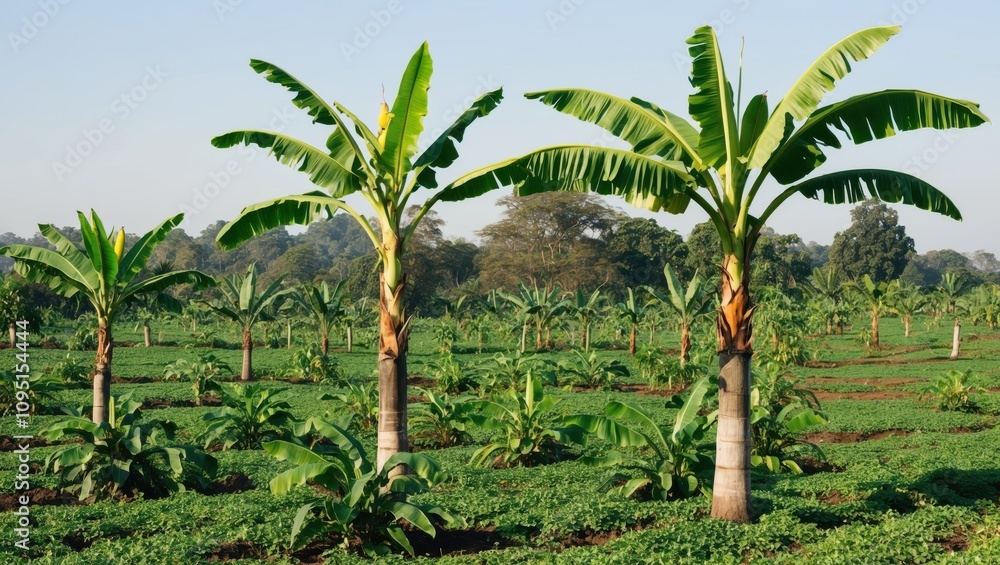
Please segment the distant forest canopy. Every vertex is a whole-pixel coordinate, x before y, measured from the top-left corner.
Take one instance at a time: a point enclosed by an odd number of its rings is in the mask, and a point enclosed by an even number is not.
[[[443,220],[433,212],[424,219],[405,256],[404,271],[409,278],[409,310],[431,315],[436,309],[436,297],[450,295],[460,288],[480,293],[493,289],[514,290],[518,283],[567,291],[599,289],[616,296],[643,284],[665,289],[663,266],[669,262],[683,281],[698,273],[703,277],[715,278],[721,258],[717,232],[709,223],[697,224],[687,238],[648,219],[630,217],[593,195],[569,193],[546,193],[520,198],[506,196],[497,201],[503,212],[500,219],[478,231],[479,245],[460,238],[450,240],[442,234]],[[831,264],[850,277],[866,273],[883,280],[899,278],[926,288],[937,285],[948,270],[966,274],[969,283],[1000,282],[1000,260],[984,251],[963,254],[948,248],[917,255],[894,210],[871,200],[852,209],[853,226],[835,236],[832,246],[803,242],[796,234],[779,234],[765,228],[753,258],[753,287],[772,286],[787,290],[811,274],[813,268]],[[377,257],[371,251],[370,242],[354,220],[344,214],[313,224],[296,236],[279,227],[231,251],[222,251],[214,242],[225,221],[218,221],[194,237],[176,228],[156,250],[148,265],[168,262],[178,269],[199,269],[213,276],[241,273],[254,261],[265,283],[283,275],[287,284],[347,280],[347,289],[353,299],[377,295]],[[0,234],[0,245],[14,243],[49,246],[38,232],[28,240],[11,233]],[[82,248],[79,227],[63,227],[59,230]],[[12,259],[1,257],[0,272],[11,272]],[[56,297],[36,296],[41,301],[58,305]],[[130,246],[138,237],[131,233],[127,238]]]

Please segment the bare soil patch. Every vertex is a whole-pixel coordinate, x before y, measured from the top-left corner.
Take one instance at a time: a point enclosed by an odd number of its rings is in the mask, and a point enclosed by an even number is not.
[[[20,440],[16,439],[11,436],[0,436],[0,452],[10,452],[21,448],[22,445],[27,444],[30,448],[43,447],[54,445],[41,438],[34,438],[26,440]]]
[[[613,386],[614,390],[621,392],[631,392],[641,396],[648,396],[669,397],[682,392],[688,387],[685,383],[675,383],[673,387],[652,388],[648,385],[639,383],[637,384],[620,384]]]
[[[806,384],[813,385],[836,384],[852,384],[874,386],[882,386],[889,387],[907,385],[917,383],[926,382],[926,379],[910,378],[857,378],[811,377],[806,379]]]
[[[855,400],[864,401],[891,400],[916,397],[915,393],[895,390],[886,390],[851,392],[839,392],[820,390],[813,390],[814,394],[819,401],[824,402],[834,400]]]
[[[44,488],[36,488],[25,491],[21,491],[13,493],[7,493],[0,495],[0,512],[7,512],[15,510],[21,506],[19,498],[26,495],[30,498],[29,506],[36,506],[63,505],[80,505],[84,504],[75,495],[59,490]]]

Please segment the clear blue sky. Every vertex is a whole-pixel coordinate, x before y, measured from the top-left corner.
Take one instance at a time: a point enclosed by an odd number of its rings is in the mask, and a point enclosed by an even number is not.
[[[904,0],[855,0],[839,2],[735,0],[692,2],[577,0],[319,2],[315,1],[211,0],[147,3],[22,0],[3,2],[0,12],[3,120],[0,141],[0,232],[34,233],[37,223],[76,224],[75,211],[95,207],[107,222],[140,233],[184,206],[201,208],[181,225],[193,236],[216,219],[232,219],[245,204],[312,189],[305,176],[255,152],[214,149],[208,140],[236,128],[275,128],[321,145],[327,130],[290,105],[288,93],[251,72],[249,58],[262,58],[281,66],[324,95],[375,121],[383,82],[390,102],[407,59],[424,39],[429,41],[435,65],[427,132],[445,126],[460,107],[488,88],[504,85],[506,99],[499,109],[469,130],[451,175],[557,142],[608,142],[604,132],[520,97],[526,91],[566,86],[588,87],[626,96],[637,95],[686,116],[689,66],[684,41],[699,24],[712,23],[718,33],[734,81],[741,37],[745,37],[744,94],[767,90],[774,101],[825,48],[853,31],[878,24],[901,23],[904,30],[870,60],[859,64],[826,101],[884,88],[917,88],[979,102],[987,116],[1000,117],[998,4],[984,1]],[[897,207],[920,252],[948,247],[967,252],[982,248],[1000,255],[1000,195],[993,171],[1000,132],[994,124],[944,137],[930,129],[832,153],[825,169],[866,166],[900,169],[910,167],[951,196],[966,217],[961,224],[927,212]],[[790,201],[771,223],[776,230],[824,243],[849,225],[849,206],[834,207],[800,199]],[[495,193],[474,201],[439,207],[448,235],[468,237],[498,216]],[[659,222],[685,235],[704,218],[692,209],[686,216],[657,215]],[[80,147],[88,154],[77,159],[67,148]],[[215,179],[225,186],[216,192],[209,184]]]

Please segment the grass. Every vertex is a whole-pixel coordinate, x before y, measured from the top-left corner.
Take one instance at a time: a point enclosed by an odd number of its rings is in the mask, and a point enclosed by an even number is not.
[[[1000,375],[1000,331],[965,327],[962,360],[939,361],[950,353],[951,325],[935,328],[918,317],[912,338],[904,338],[899,320],[888,318],[882,322],[882,350],[867,353],[850,334],[823,337],[823,365],[793,369],[814,389],[833,396],[822,405],[831,422],[821,430],[829,434],[899,434],[853,443],[824,443],[831,471],[796,476],[753,473],[755,509],[762,515],[753,523],[737,525],[708,518],[709,501],[702,497],[673,502],[641,502],[612,497],[601,487],[612,471],[569,461],[528,469],[483,470],[466,465],[476,445],[427,452],[452,474],[452,480],[423,497],[465,517],[477,532],[474,553],[433,558],[387,557],[379,561],[449,564],[584,563],[1000,563],[1000,428],[996,428],[1000,407]],[[196,563],[225,558],[244,563],[316,561],[323,548],[333,563],[368,563],[333,546],[297,553],[287,549],[291,522],[306,493],[302,489],[285,496],[271,496],[266,483],[286,467],[259,450],[219,452],[220,476],[246,474],[254,489],[210,496],[189,492],[163,499],[70,506],[34,506],[30,556],[40,563]],[[167,325],[163,339],[178,345],[116,348],[113,372],[127,379],[159,377],[165,364],[210,351],[239,370],[240,350],[192,347],[188,332]],[[916,393],[937,374],[953,368],[976,371],[975,412],[943,412],[913,397],[873,400],[852,399],[851,394],[890,391]],[[548,392],[566,396],[556,409],[562,413],[599,413],[610,398],[638,403],[663,421],[673,417],[662,398],[618,391],[565,393],[554,389]],[[294,413],[299,417],[344,409],[337,401],[318,401],[332,386],[265,381],[265,386],[287,388]],[[114,393],[131,392],[138,401],[190,399],[189,383],[114,383]],[[174,420],[189,439],[205,429],[201,417],[212,408],[173,407],[145,411],[149,416]],[[359,348],[347,355],[336,341],[334,355],[354,378],[373,379],[374,350]],[[432,333],[417,325],[411,344],[410,368],[413,374],[436,356]],[[264,377],[281,372],[290,362],[289,350],[256,348],[255,370]],[[482,362],[500,348],[493,342],[480,357],[471,343],[459,342],[457,358],[464,363]],[[31,350],[33,367],[55,362],[67,355],[60,350]],[[0,458],[0,482],[11,485],[16,466],[12,454]],[[90,392],[82,389],[62,393],[61,404],[86,405]],[[600,356],[632,364],[625,351],[601,349]],[[662,347],[676,349],[676,334],[664,331],[656,336]],[[55,476],[34,474],[33,486],[57,487]],[[0,548],[0,561],[12,562],[21,555],[8,544]],[[0,420],[0,436],[17,434],[12,417]],[[587,454],[603,454],[609,447],[596,440],[580,451]],[[0,514],[0,527],[11,532],[15,517],[9,512]],[[54,447],[32,448],[32,461],[41,461]],[[38,415],[31,423],[36,430],[59,417]],[[374,431],[359,436],[373,451]],[[542,355],[557,360],[566,354],[555,350]],[[131,328],[121,329],[117,338],[128,341]],[[91,352],[70,352],[89,363]],[[487,435],[476,430],[474,440],[483,442]],[[222,326],[215,332],[235,341]],[[634,374],[628,382],[643,382]]]

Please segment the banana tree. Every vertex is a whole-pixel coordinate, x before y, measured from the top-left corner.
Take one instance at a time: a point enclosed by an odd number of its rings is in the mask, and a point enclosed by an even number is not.
[[[646,315],[646,311],[644,305],[636,299],[633,289],[629,288],[627,291],[627,298],[616,305],[617,311],[622,320],[630,326],[629,349],[629,354],[633,356],[636,354],[637,344],[637,331],[639,325]]]
[[[710,312],[714,306],[707,291],[707,287],[696,271],[683,293],[680,281],[670,265],[666,264],[664,268],[664,275],[668,286],[669,296],[665,295],[655,288],[645,287],[665,311],[668,307],[677,315],[681,330],[680,364],[682,368],[689,359],[689,353],[691,345],[690,329],[694,321]]]
[[[243,276],[235,274],[230,277],[219,278],[217,286],[221,292],[222,297],[204,304],[218,315],[234,322],[240,327],[242,338],[243,360],[240,380],[249,381],[252,377],[252,357],[253,345],[252,328],[259,322],[272,320],[274,308],[277,301],[294,291],[294,289],[282,289],[283,275],[261,290],[258,289],[257,280],[256,263],[251,263]]]
[[[875,348],[880,346],[879,325],[879,320],[885,314],[893,300],[896,292],[896,284],[883,282],[876,283],[866,274],[858,281],[850,283],[849,287],[854,289],[865,305],[871,318],[871,345]]]
[[[438,189],[437,173],[452,164],[458,157],[457,146],[471,123],[493,111],[502,99],[502,89],[484,94],[418,154],[424,118],[428,110],[428,93],[433,66],[428,46],[425,42],[409,60],[391,109],[382,101],[377,134],[340,103],[327,104],[317,93],[280,68],[263,60],[251,60],[251,68],[270,82],[283,86],[295,95],[291,103],[306,111],[316,123],[332,127],[324,150],[280,133],[253,130],[236,131],[213,138],[213,145],[222,149],[249,143],[268,149],[279,161],[307,174],[313,183],[329,192],[318,191],[283,197],[244,208],[240,215],[220,231],[216,240],[228,250],[279,225],[307,224],[342,210],[356,220],[371,241],[379,257],[381,268],[379,290],[380,309],[378,366],[380,407],[379,420],[378,470],[397,452],[407,451],[407,366],[408,327],[404,295],[407,280],[402,270],[402,258],[422,220],[448,187],[429,196],[405,226],[403,212],[422,189]],[[377,221],[371,222],[343,199],[355,193],[368,203]],[[452,193],[452,200],[463,199]]]
[[[584,352],[590,352],[591,328],[594,318],[599,312],[599,308],[604,299],[600,290],[596,290],[588,297],[578,288],[570,301],[568,308],[579,324],[580,339]]]
[[[443,199],[467,198],[504,186],[514,186],[517,195],[559,190],[619,195],[642,209],[680,214],[693,202],[707,215],[719,234],[722,248],[721,305],[717,319],[720,383],[719,439],[712,516],[742,522],[750,519],[749,389],[753,306],[749,287],[751,258],[762,229],[781,206],[795,195],[831,203],[854,203],[869,198],[912,205],[957,219],[962,218],[955,204],[936,188],[910,174],[867,168],[810,176],[827,159],[826,150],[841,148],[844,139],[859,144],[920,128],[966,128],[988,121],[975,103],[915,90],[889,90],[857,95],[820,107],[823,97],[852,70],[852,63],[867,59],[900,30],[898,26],[877,27],[854,33],[830,47],[795,81],[786,96],[770,111],[766,93],[752,96],[743,107],[741,79],[734,90],[727,76],[714,29],[703,25],[687,42],[693,61],[690,83],[697,90],[687,98],[692,122],[639,98],[626,99],[591,90],[567,88],[526,94],[555,109],[604,128],[630,145],[629,149],[564,144],[539,150],[485,167],[454,182]]]
[[[967,284],[967,280],[962,274],[951,271],[942,274],[941,282],[936,287],[938,291],[945,297],[948,313],[955,313],[956,301],[958,297],[966,290]]]
[[[346,280],[341,280],[331,288],[325,280],[319,287],[308,283],[303,284],[299,293],[292,295],[294,299],[318,327],[321,337],[321,349],[324,356],[329,354],[329,336],[343,320],[346,313],[344,302],[348,297],[344,290]]]
[[[828,266],[822,269],[815,268],[803,287],[809,295],[828,302],[829,306],[828,311],[826,334],[831,334],[835,323],[838,335],[843,333],[843,322],[846,315],[842,303],[842,299],[844,286],[840,279],[839,271],[834,266]]]
[[[919,288],[913,284],[905,284],[900,282],[889,306],[889,309],[898,315],[904,324],[904,337],[910,337],[911,333],[911,319],[914,314],[921,311],[926,303],[926,299],[921,293]]]
[[[39,231],[55,249],[25,245],[0,246],[0,254],[16,259],[14,269],[29,281],[47,284],[53,291],[65,297],[84,296],[96,311],[98,323],[97,348],[93,381],[93,422],[99,424],[108,421],[114,343],[112,330],[117,315],[139,296],[158,293],[174,285],[191,283],[201,287],[214,285],[212,278],[196,270],[169,271],[146,277],[141,276],[154,249],[183,218],[183,213],[173,216],[145,234],[126,252],[124,229],[119,230],[117,236],[106,230],[97,213],[92,210],[90,222],[82,212],[77,212],[85,249],[80,249],[50,224],[39,224]]]

